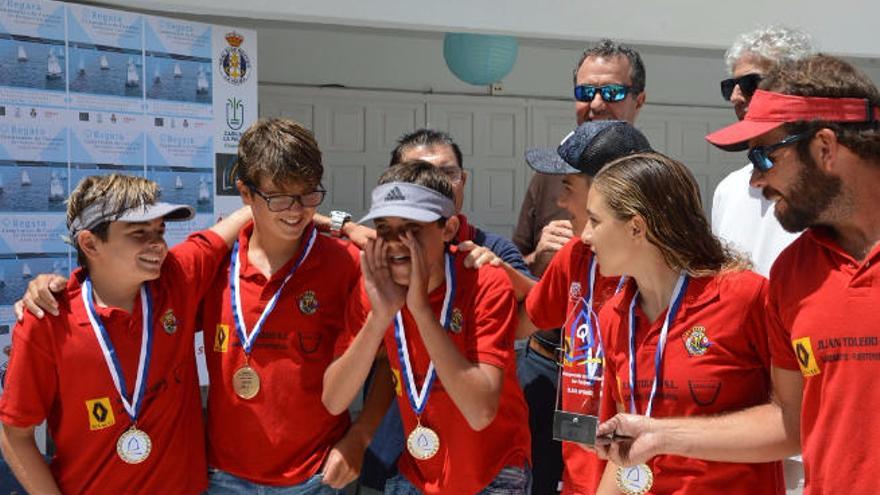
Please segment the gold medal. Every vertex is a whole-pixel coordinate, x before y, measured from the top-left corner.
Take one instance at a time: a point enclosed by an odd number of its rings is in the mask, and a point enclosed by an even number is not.
[[[147,459],[151,451],[151,439],[144,431],[137,429],[134,425],[121,435],[117,442],[117,454],[123,461],[129,464],[138,464]]]
[[[649,466],[645,464],[639,464],[639,465],[627,467],[618,467],[616,475],[618,488],[626,495],[643,495],[649,491],[653,484],[653,474]]]
[[[438,452],[440,443],[438,435],[434,430],[424,427],[419,424],[409,435],[407,439],[407,448],[410,454],[415,458],[419,460],[426,460],[431,458]]]
[[[236,394],[241,398],[247,400],[251,399],[256,396],[260,389],[260,380],[259,376],[254,369],[246,364],[235,372],[232,379],[233,389]]]

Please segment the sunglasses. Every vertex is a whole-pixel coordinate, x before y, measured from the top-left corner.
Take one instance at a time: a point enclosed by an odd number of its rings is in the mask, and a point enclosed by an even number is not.
[[[794,144],[813,135],[811,132],[789,135],[778,142],[774,144],[765,146],[758,146],[751,148],[748,152],[748,158],[755,168],[764,173],[768,172],[774,165],[770,155],[777,150],[783,147]]]
[[[327,191],[321,188],[314,191],[300,195],[286,195],[280,194],[274,195],[269,195],[259,190],[254,184],[247,184],[248,188],[266,201],[267,207],[271,212],[281,212],[287,210],[292,207],[294,203],[298,203],[303,207],[315,207],[321,204]]]
[[[738,85],[744,96],[751,97],[757,89],[762,79],[762,75],[753,73],[744,75],[738,78],[730,78],[721,81],[720,85],[723,98],[728,101],[730,100],[736,86]]]
[[[603,101],[609,103],[618,102],[624,100],[632,87],[620,84],[608,84],[603,86],[585,85],[579,85],[574,88],[574,96],[577,101],[586,102],[592,102],[598,91]]]

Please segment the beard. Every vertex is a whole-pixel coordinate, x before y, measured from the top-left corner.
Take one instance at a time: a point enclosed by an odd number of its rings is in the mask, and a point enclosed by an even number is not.
[[[774,213],[782,227],[788,232],[797,233],[820,223],[822,214],[828,211],[833,202],[840,196],[842,185],[840,178],[828,175],[819,170],[817,164],[811,157],[803,163],[794,183],[787,194],[783,196],[786,208],[780,210],[778,201]]]

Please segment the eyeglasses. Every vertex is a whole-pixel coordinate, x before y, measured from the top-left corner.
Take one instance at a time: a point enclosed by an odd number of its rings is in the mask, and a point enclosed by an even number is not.
[[[744,75],[738,78],[730,78],[721,81],[720,85],[723,98],[728,101],[730,100],[736,86],[738,85],[744,96],[751,97],[757,89],[763,77],[759,74],[753,73]]]
[[[748,152],[748,158],[755,168],[762,172],[767,172],[775,165],[769,155],[781,148],[795,143],[804,139],[812,136],[811,132],[797,134],[789,135],[778,142],[774,144],[766,146],[758,146],[751,148]]]
[[[574,88],[574,96],[577,101],[586,102],[590,102],[594,99],[597,92],[599,93],[603,101],[610,103],[622,101],[627,95],[629,91],[633,89],[632,86],[628,86],[620,84],[608,84],[603,86],[585,85],[579,85]]]
[[[463,170],[458,166],[439,166],[435,168],[437,168],[443,173],[444,173],[450,182],[454,184],[458,184],[462,180],[463,176]]]
[[[261,191],[254,184],[247,184],[248,188],[266,201],[267,207],[271,212],[281,212],[287,210],[292,207],[294,203],[298,203],[303,207],[315,207],[321,204],[326,194],[326,189],[320,188],[308,193],[300,195],[286,195],[282,194],[272,195],[268,195]]]

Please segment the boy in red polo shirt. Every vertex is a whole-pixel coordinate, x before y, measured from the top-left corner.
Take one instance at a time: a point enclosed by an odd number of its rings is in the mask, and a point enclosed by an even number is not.
[[[114,175],[84,178],[68,198],[68,225],[81,268],[74,272],[66,287],[56,315],[40,320],[29,314],[16,326],[4,393],[0,399],[0,420],[4,424],[0,447],[18,479],[29,493],[200,493],[207,486],[199,393],[192,344],[195,330],[196,302],[204,293],[246,216],[239,212],[209,230],[196,233],[169,252],[163,237],[165,221],[183,221],[195,215],[191,207],[158,202],[158,185],[141,177]],[[46,419],[57,451],[47,467],[34,441],[34,427]]]
[[[502,270],[493,267],[471,270],[463,268],[465,254],[446,247],[454,238],[458,228],[450,186],[446,177],[427,162],[416,161],[394,166],[385,172],[373,192],[371,209],[366,219],[374,219],[378,238],[368,244],[363,259],[364,287],[371,311],[348,350],[326,370],[323,401],[331,411],[343,411],[353,399],[369,371],[372,360],[383,340],[395,377],[397,397],[408,446],[399,463],[401,474],[386,483],[385,494],[413,493],[526,493],[530,476],[527,410],[516,376],[513,342],[516,320],[516,306],[510,282]]]
[[[301,495],[335,493],[357,476],[363,452],[385,409],[374,408],[371,396],[354,426],[346,411],[328,412],[320,402],[324,370],[350,343],[345,330],[346,305],[360,280],[359,252],[353,245],[317,233],[312,218],[325,193],[320,184],[323,172],[321,153],[311,132],[293,120],[260,119],[243,134],[238,151],[237,186],[244,202],[252,207],[254,222],[244,227],[205,299],[202,310],[210,384],[208,407],[208,464],[211,469],[209,493],[253,493],[270,487],[280,493]],[[391,399],[390,372],[385,368],[384,378],[376,381],[385,386],[385,408]]]

